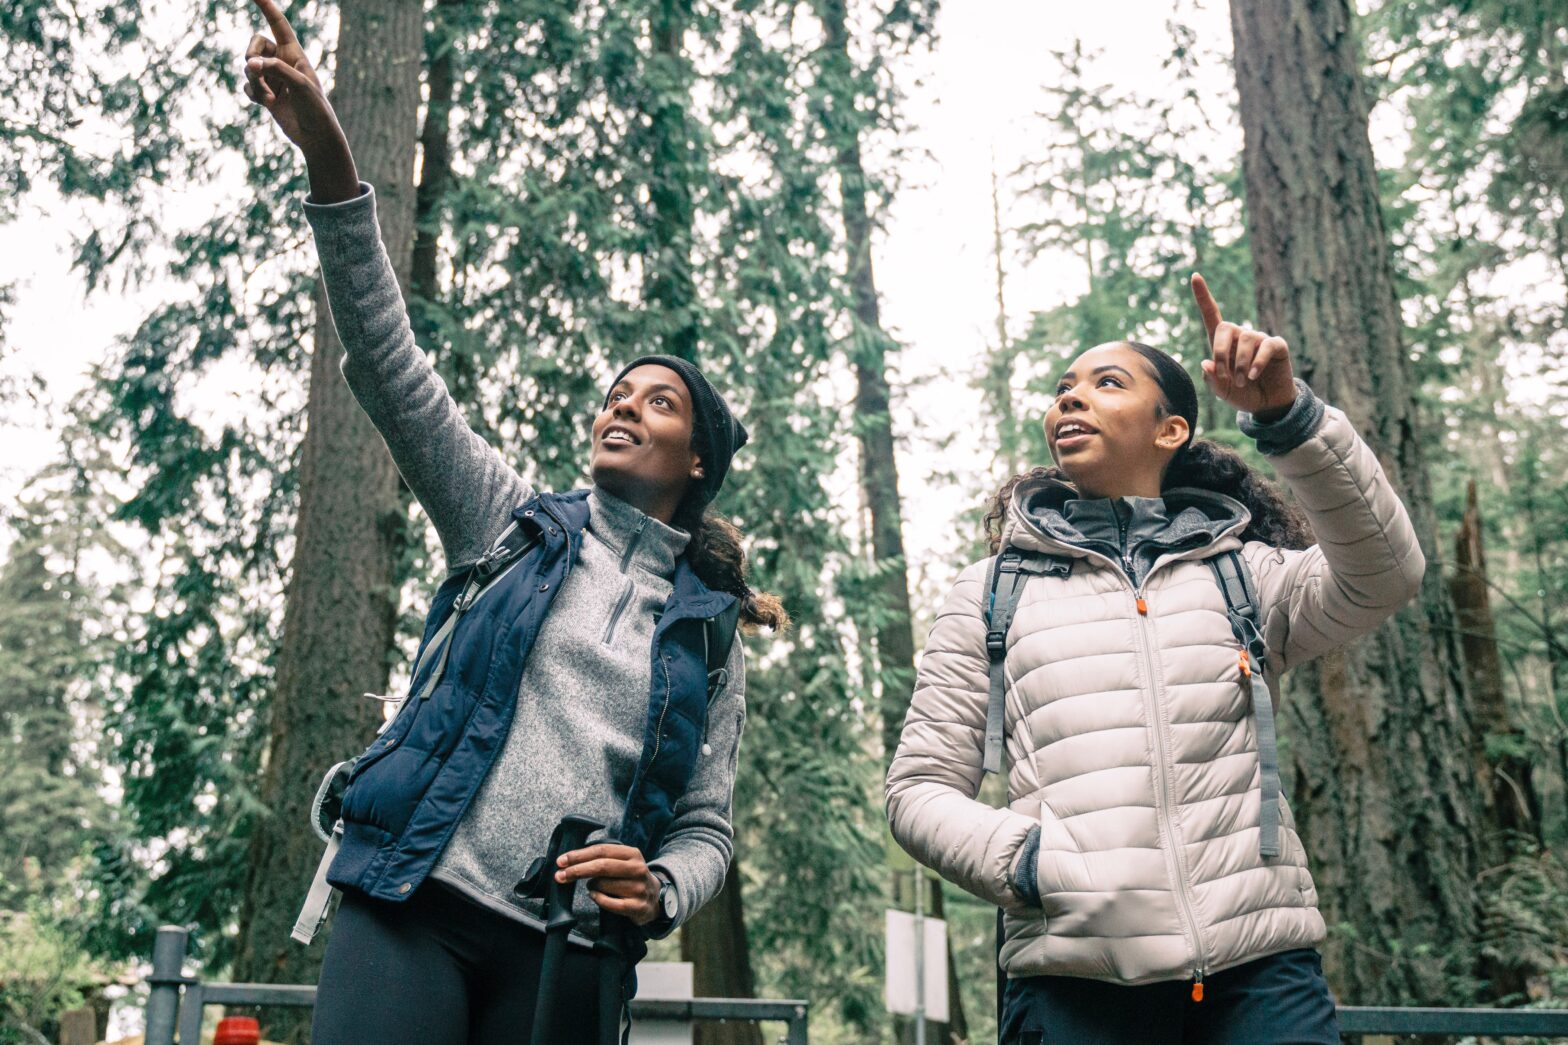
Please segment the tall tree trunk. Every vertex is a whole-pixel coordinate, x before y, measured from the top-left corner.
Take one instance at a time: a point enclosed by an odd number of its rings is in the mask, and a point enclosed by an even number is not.
[[[682,43],[691,18],[691,0],[656,0],[651,26],[652,55],[647,72],[651,94],[649,192],[653,220],[651,248],[645,257],[644,295],[647,306],[655,310],[664,353],[696,362],[700,340],[692,259],[695,212],[691,181],[696,175],[694,132],[690,120],[692,69]],[[697,995],[748,999],[755,995],[743,909],[739,852],[731,861],[721,893],[681,928],[681,958],[692,963]],[[696,1039],[699,1045],[761,1045],[759,1025],[738,1023],[698,1025]]]
[[[1525,733],[1512,722],[1507,705],[1490,599],[1476,481],[1468,482],[1465,511],[1454,541],[1454,571],[1448,581],[1456,612],[1465,662],[1466,678],[1473,703],[1476,728],[1472,746],[1477,778],[1483,783],[1482,799],[1490,803],[1490,821],[1500,830],[1486,850],[1492,862],[1508,858],[1519,837],[1533,837],[1537,843],[1542,842],[1541,803],[1535,789]],[[1523,994],[1530,974],[1538,971],[1506,954],[1484,958],[1484,971],[1493,993],[1502,996]]]
[[[253,837],[239,928],[236,979],[265,982],[315,982],[322,948],[302,948],[290,940],[290,928],[322,851],[308,825],[308,805],[322,770],[365,744],[376,720],[376,710],[360,694],[385,689],[394,627],[393,544],[399,521],[397,474],[380,438],[352,397],[339,371],[343,355],[320,287],[300,476],[300,504],[259,802],[269,813],[258,821]],[[420,0],[343,0],[332,102],[353,145],[361,175],[376,186],[383,238],[399,277],[407,285],[414,232],[413,158],[417,133],[423,18]]]
[[[824,63],[835,89],[829,138],[835,148],[848,264],[847,276],[854,322],[850,354],[856,377],[855,425],[860,449],[860,484],[871,518],[871,550],[878,572],[881,601],[874,636],[879,670],[883,750],[888,759],[896,749],[913,681],[915,654],[889,389],[887,375],[888,353],[896,347],[882,326],[871,248],[872,229],[860,140],[861,117],[856,110],[855,74],[849,49],[845,0],[823,0],[819,6],[826,33]]]
[[[451,113],[456,84],[453,38],[455,31],[454,21],[465,5],[465,0],[437,0],[433,29],[426,41],[428,103],[419,139],[420,171],[415,208],[415,234],[411,254],[409,289],[416,304],[416,332],[423,334],[419,342],[428,348],[433,344],[430,308],[438,293],[438,267],[442,204],[452,178]],[[463,402],[461,391],[453,393]]]
[[[993,156],[991,190],[994,274],[997,310],[996,319],[996,345],[991,354],[982,389],[991,403],[991,409],[997,419],[997,456],[1002,466],[1004,480],[1017,475],[1021,468],[1020,445],[1012,385],[1016,356],[1009,334],[1009,322],[1005,296],[1004,238],[1000,214],[1000,189]]]
[[[1453,1001],[1444,972],[1468,973],[1478,931],[1475,879],[1484,824],[1470,753],[1471,723],[1452,607],[1438,569],[1429,570],[1419,601],[1363,642],[1295,672],[1285,698],[1296,813],[1309,850],[1327,923],[1352,930],[1333,934],[1326,949],[1331,979],[1345,1001],[1360,1004]],[[1240,107],[1245,137],[1244,170],[1258,312],[1263,327],[1289,337],[1300,372],[1327,400],[1343,408],[1372,446],[1409,508],[1429,561],[1438,560],[1433,512],[1368,133],[1368,106],[1348,0],[1253,0],[1231,4]],[[1460,964],[1443,968],[1444,955]]]
[[[1506,832],[1530,835],[1541,842],[1540,801],[1531,781],[1531,761],[1524,752],[1525,734],[1512,722],[1507,705],[1503,680],[1503,662],[1497,644],[1495,624],[1490,604],[1489,582],[1476,481],[1467,484],[1466,508],[1454,540],[1454,571],[1449,580],[1449,589],[1454,602],[1476,730],[1473,744],[1478,778],[1486,785],[1482,795],[1492,804],[1491,822]]]
[[[860,447],[860,484],[870,515],[871,543],[880,591],[874,635],[885,760],[890,760],[897,746],[913,683],[915,655],[911,609],[887,371],[888,353],[895,345],[882,326],[872,255],[872,229],[861,143],[862,117],[858,111],[858,76],[850,51],[846,0],[820,0],[817,7],[825,32],[822,63],[831,103],[826,113],[839,183],[847,256],[847,275],[854,321],[850,354],[856,377],[855,423]],[[943,1042],[968,1038],[961,1001],[956,993],[950,999],[950,1024],[931,1026],[931,1041]],[[949,943],[948,966],[954,965]]]
[[[750,998],[755,997],[755,985],[746,936],[738,854],[729,867],[722,890],[713,900],[682,927],[680,941],[681,959],[694,965],[694,992],[697,997]],[[763,1045],[760,1024],[736,1021],[727,1023],[697,1023],[694,1038],[696,1045]]]
[[[647,305],[656,310],[665,354],[696,361],[699,335],[691,249],[695,211],[691,181],[695,171],[695,143],[689,116],[692,69],[681,45],[691,18],[691,0],[656,0],[652,27],[652,55],[648,71],[648,87],[653,105],[650,115],[649,197],[653,212],[653,247],[645,261],[644,294]]]

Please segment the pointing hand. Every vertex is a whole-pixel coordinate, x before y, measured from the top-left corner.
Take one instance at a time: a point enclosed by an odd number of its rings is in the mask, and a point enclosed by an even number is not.
[[[1236,409],[1248,412],[1264,422],[1284,415],[1295,401],[1296,393],[1288,345],[1283,338],[1223,321],[1220,310],[1201,275],[1194,274],[1191,282],[1192,292],[1206,328],[1211,356],[1201,363],[1205,383],[1219,399]]]

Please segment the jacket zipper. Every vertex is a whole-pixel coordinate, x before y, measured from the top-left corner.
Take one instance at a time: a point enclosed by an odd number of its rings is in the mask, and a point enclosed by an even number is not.
[[[634,592],[634,582],[629,578],[628,573],[634,552],[639,543],[649,518],[643,516],[639,521],[624,550],[620,562],[619,573],[627,578],[619,598],[612,611],[601,640],[602,644],[608,646],[612,644],[615,632],[622,615]]]
[[[1127,544],[1127,519],[1123,518],[1119,509],[1115,511],[1118,519],[1118,545],[1125,574],[1133,589],[1135,605],[1139,615],[1147,618],[1147,602],[1137,581],[1134,562]]]
[[[1146,601],[1129,568],[1124,576],[1134,600],[1136,614],[1134,618],[1144,669],[1150,685],[1146,698],[1155,734],[1158,783],[1155,792],[1157,811],[1168,826],[1169,847],[1167,851],[1167,862],[1174,879],[1178,910],[1191,940],[1196,964],[1193,972],[1192,1001],[1202,1002],[1207,958],[1189,895],[1189,884],[1185,866],[1176,837],[1176,824],[1171,810],[1174,805],[1174,788],[1169,769],[1170,757],[1165,736],[1166,722],[1161,710],[1156,687],[1156,667],[1151,651],[1152,646]],[[1116,569],[1116,562],[1103,554],[1089,549],[1081,549]],[[1122,547],[1122,565],[1130,567],[1130,558]],[[1125,524],[1119,521],[1121,543],[1125,543]],[[1164,563],[1158,559],[1150,571],[1150,576]]]
[[[1167,858],[1175,877],[1178,906],[1191,936],[1196,964],[1192,994],[1193,1001],[1202,1001],[1204,976],[1207,960],[1196,917],[1190,901],[1188,875],[1177,837],[1177,825],[1172,811],[1175,805],[1174,785],[1170,774],[1170,756],[1166,738],[1167,723],[1159,702],[1150,630],[1144,601],[1133,584],[1133,592],[1138,613],[1136,622],[1142,658],[1149,683],[1148,708],[1154,720],[1159,786],[1156,791],[1157,804],[1163,799],[1161,811],[1168,826],[1169,845]]]
[[[671,681],[669,673],[667,657],[661,651],[660,662],[663,669],[665,684],[664,698],[655,732],[654,748],[648,762],[650,766],[656,761],[662,742],[664,724],[671,698]]]

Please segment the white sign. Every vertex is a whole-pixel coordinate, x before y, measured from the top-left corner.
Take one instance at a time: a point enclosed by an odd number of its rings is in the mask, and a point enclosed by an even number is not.
[[[689,1000],[694,997],[693,964],[684,962],[642,962],[637,967],[638,999]],[[633,1023],[630,1038],[631,1045],[693,1045],[693,1024],[689,1021],[639,1019]]]
[[[919,1001],[916,976],[917,960],[922,969],[924,1014],[932,1022],[947,1023],[949,1015],[946,926],[944,920],[921,917],[923,946],[917,955],[916,917],[907,911],[887,910],[886,915],[886,972],[885,995],[888,1010],[894,1014],[915,1015]]]

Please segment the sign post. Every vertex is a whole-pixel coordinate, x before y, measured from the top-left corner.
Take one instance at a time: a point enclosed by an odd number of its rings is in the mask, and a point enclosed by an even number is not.
[[[885,993],[888,1010],[893,1014],[913,1016],[916,1045],[926,1045],[926,1022],[946,1023],[949,1018],[946,931],[946,921],[925,917],[924,875],[917,871],[915,877],[914,913],[891,909],[886,912],[886,970]]]

